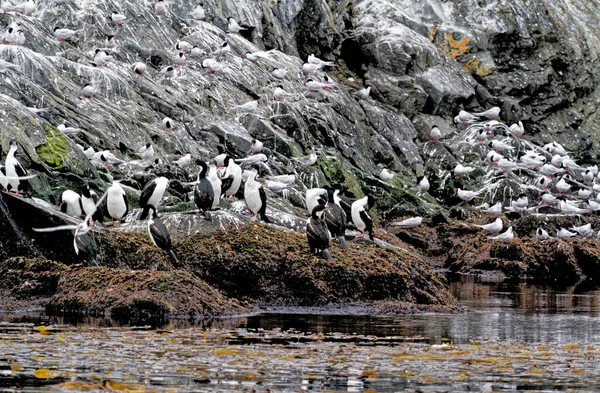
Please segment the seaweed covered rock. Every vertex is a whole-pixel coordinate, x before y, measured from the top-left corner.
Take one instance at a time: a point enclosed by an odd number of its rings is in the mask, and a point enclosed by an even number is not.
[[[151,271],[133,271],[105,268],[86,268],[82,269],[70,269],[63,273],[59,282],[57,293],[48,301],[47,310],[54,312],[66,312],[71,311],[103,314],[108,311],[112,317],[120,318],[141,319],[159,316],[180,315],[226,315],[246,313],[253,309],[226,297],[217,290],[188,272],[180,270],[167,272]]]
[[[240,229],[223,232],[211,237],[193,236],[177,246],[181,259],[186,261],[191,271],[229,296],[273,304],[320,305],[331,303],[367,301],[390,299],[426,304],[453,305],[454,300],[440,276],[433,272],[425,260],[417,254],[399,248],[385,250],[373,245],[350,243],[347,251],[341,250],[336,243],[329,247],[335,260],[329,261],[318,258],[309,253],[306,237],[295,233],[279,231],[264,225],[254,224]]]
[[[180,270],[165,271],[131,270],[108,268],[92,268],[77,266],[70,266],[40,258],[13,258],[0,262],[0,306],[3,310],[42,308],[54,313],[71,312],[95,314],[108,314],[117,318],[141,319],[174,315],[193,315],[197,316],[238,314],[256,311],[253,307],[228,298],[205,282],[188,272]]]

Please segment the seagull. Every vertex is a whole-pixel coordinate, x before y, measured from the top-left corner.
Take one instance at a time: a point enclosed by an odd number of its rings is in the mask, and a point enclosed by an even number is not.
[[[548,232],[541,228],[538,228],[536,231],[536,239],[539,240],[545,240],[549,238],[550,238]]]
[[[362,89],[355,92],[354,95],[360,99],[361,100],[367,100],[369,96],[371,91],[375,89],[370,86],[366,86],[366,87]]]
[[[497,202],[497,203],[490,207],[486,210],[486,213],[494,217],[496,217],[502,215],[503,208],[502,203],[503,202]]]
[[[460,199],[465,203],[472,200],[480,195],[483,191],[484,190],[476,191],[462,190],[459,188],[457,188],[457,194]]]
[[[314,152],[314,148],[310,155],[297,158],[293,157],[294,160],[305,166],[310,166],[314,164],[317,160],[317,155],[315,151]]]
[[[246,113],[251,116],[258,107],[258,100],[253,100],[255,101],[250,101],[245,103],[241,105],[235,105],[231,107],[238,110]]]
[[[426,176],[423,176],[418,185],[419,187],[419,193],[422,195],[427,193],[430,187],[430,184]]]
[[[185,153],[187,154],[183,154],[178,160],[173,162],[175,164],[182,168],[186,168],[190,166],[191,162],[191,154],[189,153]]]
[[[472,114],[463,110],[462,109],[454,119],[454,122],[458,124],[471,124],[477,122],[479,119],[479,117]]]
[[[243,30],[247,30],[247,28],[241,27],[234,18],[230,17],[227,18],[228,24],[228,30],[230,34],[234,34],[238,33]]]
[[[585,238],[591,237],[593,234],[592,224],[590,223],[577,227],[574,227],[568,228],[580,234],[579,235]]]
[[[391,170],[387,168],[385,168],[380,172],[379,177],[382,181],[387,182],[392,180],[394,176],[394,172]]]
[[[472,114],[478,117],[484,117],[492,120],[497,119],[501,110],[499,107],[493,107],[485,111],[477,113]]]
[[[442,135],[441,131],[439,129],[436,125],[434,125],[430,128],[429,133],[430,136],[433,140],[433,142],[438,142]]]
[[[561,239],[565,239],[565,240],[570,238],[576,236],[576,233],[575,233],[563,228],[561,228],[556,231],[557,233],[557,237]]]
[[[497,219],[493,222],[489,224],[481,225],[475,224],[471,224],[474,226],[482,229],[488,232],[496,234],[500,232],[501,231],[503,227],[503,223],[501,218],[495,218]]]
[[[174,123],[173,120],[168,117],[166,117],[161,121],[161,125],[164,130],[169,131],[173,128]]]
[[[193,17],[192,18],[198,21],[204,19],[205,17],[205,13],[202,2],[189,14]]]
[[[308,79],[306,82],[306,87],[310,90],[314,92],[320,89],[330,89],[334,87],[334,85],[329,83],[325,83],[313,81],[312,79]]]
[[[454,175],[458,177],[461,177],[469,174],[475,170],[475,168],[468,166],[463,166],[461,163],[457,164],[453,171]]]
[[[111,17],[112,20],[116,25],[118,27],[122,25],[126,22],[127,18],[126,16],[121,14],[116,11],[113,11]]]
[[[294,95],[284,90],[282,85],[280,85],[275,88],[273,93],[274,97],[277,101],[282,101],[282,99],[286,97],[292,96]]]
[[[509,128],[509,134],[516,138],[520,138],[524,133],[524,128],[523,124],[520,120],[517,124],[512,124]]]
[[[412,217],[399,222],[392,223],[391,225],[409,228],[413,228],[419,226],[422,222],[422,217]]]
[[[491,240],[495,240],[506,243],[511,242],[514,238],[513,228],[511,225],[505,232],[496,236],[489,236],[488,239]]]
[[[329,66],[333,67],[335,65],[334,62],[328,61],[324,61],[318,58],[312,54],[311,53],[308,57],[307,62],[309,64],[313,64],[323,66]]]
[[[287,70],[278,68],[275,68],[271,73],[274,78],[281,80],[285,79],[286,73],[287,75]]]

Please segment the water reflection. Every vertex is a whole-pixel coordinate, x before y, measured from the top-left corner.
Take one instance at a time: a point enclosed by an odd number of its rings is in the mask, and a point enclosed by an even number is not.
[[[452,277],[451,290],[472,311],[459,314],[428,314],[381,317],[363,315],[364,309],[276,309],[262,315],[219,319],[152,321],[136,326],[106,318],[48,316],[42,313],[0,314],[0,391],[64,391],[197,392],[257,392],[290,391],[366,392],[389,393],[399,391],[600,391],[600,345],[600,323],[598,319],[600,291],[590,282],[559,290],[531,284],[470,276]],[[52,326],[46,330],[33,327],[43,324]]]
[[[262,330],[296,331],[305,334],[326,334],[337,333],[363,336],[409,338],[436,344],[449,340],[455,343],[465,343],[472,339],[520,340],[533,343],[566,343],[595,341],[600,335],[600,292],[594,282],[587,281],[559,290],[552,287],[523,282],[506,281],[499,278],[452,274],[449,278],[451,291],[458,300],[469,308],[470,312],[457,314],[425,314],[396,316],[392,317],[364,315],[365,308],[341,308],[321,309],[299,308],[274,309],[261,315],[231,318],[190,320],[181,319],[137,322],[133,321],[118,321],[108,318],[73,316],[47,316],[42,312],[35,314],[0,314],[1,320],[15,323],[30,322],[36,324],[75,325],[99,328],[110,328],[124,326],[149,326],[153,328],[186,329],[191,327],[205,329],[235,329],[254,332]]]

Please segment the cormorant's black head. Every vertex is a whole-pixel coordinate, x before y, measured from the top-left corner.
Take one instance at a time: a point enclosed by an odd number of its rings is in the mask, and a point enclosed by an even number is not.
[[[367,197],[367,205],[369,209],[373,207],[375,204],[375,200],[374,196],[369,194]]]
[[[91,198],[91,194],[89,185],[88,183],[84,183],[81,187],[80,193],[87,198]]]
[[[537,230],[537,234],[541,236],[542,234],[542,228],[538,228]]]
[[[15,146],[18,147],[18,143],[16,138],[11,138],[9,141],[9,147]]]
[[[150,148],[151,147],[151,143],[147,143],[146,145],[146,149]]]
[[[313,208],[311,215],[311,217],[316,219],[320,217],[317,214],[322,211],[325,210],[326,207],[324,203],[321,203],[322,199],[320,197],[319,200],[319,204]]]

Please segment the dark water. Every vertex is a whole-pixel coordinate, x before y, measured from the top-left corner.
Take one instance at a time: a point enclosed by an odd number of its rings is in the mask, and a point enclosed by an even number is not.
[[[452,315],[427,314],[392,317],[376,317],[356,314],[360,309],[317,310],[277,310],[258,316],[196,321],[175,320],[164,323],[133,327],[103,318],[74,319],[27,314],[2,314],[0,326],[0,391],[102,391],[155,392],[230,391],[260,392],[313,390],[334,392],[455,391],[600,391],[600,292],[589,282],[560,290],[523,283],[513,283],[471,276],[457,276],[450,286],[454,294],[471,311]],[[34,329],[41,322],[51,327]]]

